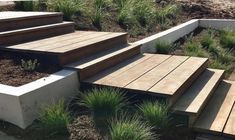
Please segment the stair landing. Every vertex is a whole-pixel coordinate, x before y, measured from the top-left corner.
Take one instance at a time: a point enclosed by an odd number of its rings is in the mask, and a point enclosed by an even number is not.
[[[126,42],[127,34],[123,33],[101,32],[83,31],[76,31],[76,32],[58,36],[48,38],[21,44],[15,45],[2,45],[0,46],[0,50],[8,51],[13,52],[17,52],[23,54],[23,53],[28,54],[32,56],[46,58],[48,59],[45,61],[53,61],[53,63],[57,63],[61,65],[64,65],[78,60],[87,56],[98,52],[101,50],[103,50],[114,47],[118,44],[119,45],[128,43]]]
[[[182,56],[162,55],[158,54],[140,54],[131,59],[127,60],[116,66],[106,70],[88,79],[81,81],[85,84],[114,87],[125,89],[136,92],[141,92],[155,96],[168,97],[179,96],[176,94],[180,94],[189,87],[194,80],[204,71],[207,66],[208,59],[204,58],[201,58]],[[172,99],[173,102],[177,99]]]

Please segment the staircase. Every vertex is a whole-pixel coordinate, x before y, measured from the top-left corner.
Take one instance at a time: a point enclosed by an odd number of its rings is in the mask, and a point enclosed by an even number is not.
[[[26,42],[41,39],[64,34],[74,32],[74,24],[71,22],[63,22],[63,17],[62,13],[57,13],[31,12],[0,12],[0,44],[1,46],[12,45]]]
[[[83,85],[114,87],[124,89],[132,93],[136,93],[144,96],[155,97],[159,97],[165,99],[173,113],[188,117],[188,124],[195,132],[206,133],[215,133],[230,135],[235,135],[235,128],[231,125],[235,119],[234,113],[235,113],[234,105],[235,97],[235,83],[230,81],[223,81],[224,70],[207,69],[208,62],[207,58],[153,54],[141,54],[140,49],[141,45],[137,44],[129,44],[127,41],[127,33],[121,33],[95,32],[78,31],[74,32],[74,25],[70,22],[62,22],[62,13],[45,13],[37,12],[19,13],[15,12],[11,13],[3,12],[0,17],[0,50],[20,53],[21,54],[27,53],[35,57],[39,56],[46,62],[50,61],[57,63],[65,68],[77,70],[79,74],[79,79]]]

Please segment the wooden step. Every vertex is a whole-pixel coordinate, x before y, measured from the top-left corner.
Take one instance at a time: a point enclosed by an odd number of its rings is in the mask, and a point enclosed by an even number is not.
[[[72,22],[64,22],[62,23],[53,24],[49,25],[46,25],[34,27],[22,29],[9,31],[4,32],[0,32],[0,45],[4,46],[7,45],[12,45],[26,42],[36,40],[54,36],[60,35],[68,33],[74,32],[74,23]]]
[[[233,81],[229,81],[223,80],[218,87],[210,100],[193,126],[193,129],[198,132],[210,133],[215,134],[222,134],[234,104],[235,98],[235,82]]]
[[[114,48],[118,46],[122,46],[127,44],[127,33],[100,32],[88,31],[75,31],[75,32],[67,34],[56,36],[38,40],[20,44],[0,47],[0,50],[22,53],[26,54],[30,54],[34,57],[45,55],[49,57],[53,62],[63,66],[80,60],[98,53]]]
[[[54,12],[15,12],[9,11],[7,12],[0,12],[0,32],[5,31],[7,31],[19,29],[32,27],[46,25],[51,24],[60,23],[63,21],[63,17],[62,13]]]
[[[207,58],[203,58],[191,57],[188,59],[182,64],[169,74],[156,84],[147,91],[157,94],[160,94],[164,96],[168,96],[168,100],[169,106],[173,105],[180,95],[184,93],[192,84],[197,78],[206,68],[208,64],[208,60]]]
[[[128,34],[126,33],[120,33],[102,32],[96,32],[98,33],[94,33],[87,36],[83,36],[82,40],[80,42],[79,39],[75,40],[75,43],[74,43],[67,45],[63,43],[61,43],[62,47],[50,48],[52,49],[47,50],[48,52],[55,53],[60,53],[59,60],[61,65],[65,65],[82,59],[110,49],[118,46],[122,46],[127,44],[127,38]],[[49,48],[52,47],[54,46],[50,46]],[[73,39],[72,42],[74,42]],[[66,42],[69,43],[69,42],[70,41]]]
[[[142,76],[146,73],[159,65],[171,57],[173,56],[169,55],[165,55],[155,54],[153,55],[147,55],[140,59],[142,61],[139,63],[131,65],[133,64],[131,64],[121,69],[117,69],[113,72],[110,74],[106,75],[103,77],[95,81],[89,81],[92,82],[94,84],[115,87],[129,89],[125,87],[137,79]],[[89,82],[88,80],[87,82]],[[130,66],[132,67],[129,67]]]
[[[206,69],[192,85],[179,99],[173,107],[172,110],[175,113],[183,114],[188,116],[189,118],[189,126],[192,126],[198,116],[201,112],[201,111],[205,106],[213,93],[218,86],[222,79],[224,74],[224,70]]]
[[[223,136],[219,136],[206,134],[198,134],[200,135],[196,136],[195,140],[234,140]]]
[[[104,81],[108,81],[113,79],[111,78],[114,78],[119,75],[126,72],[127,71],[132,68],[148,59],[149,59],[155,54],[149,54],[145,53],[147,54],[139,54],[134,57],[131,58],[116,65],[111,68],[107,69],[92,77],[83,81],[83,82],[87,83],[98,84],[102,85]]]
[[[108,50],[96,55],[89,57],[77,62],[71,64],[66,66],[68,68],[76,69],[79,70],[80,80],[84,80],[96,74],[101,71],[113,66],[123,61],[140,53],[140,45],[130,45],[123,47],[119,47]]]
[[[233,107],[228,119],[224,129],[223,132],[224,135],[230,137],[235,138],[235,107],[233,104]]]
[[[162,63],[151,70],[145,73],[145,74],[134,81],[126,86],[126,88],[136,90],[148,90],[160,81],[170,73],[173,71],[179,66],[186,61],[189,57],[185,56],[173,56],[163,62]]]

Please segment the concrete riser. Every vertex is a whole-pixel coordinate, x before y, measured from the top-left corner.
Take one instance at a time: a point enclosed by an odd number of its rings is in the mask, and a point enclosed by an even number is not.
[[[26,32],[22,31],[21,33],[21,31],[14,34],[12,34],[8,36],[0,36],[0,45],[13,45],[21,43],[23,43],[40,39],[51,37],[68,33],[74,32],[74,25],[70,24],[66,25],[60,26],[58,26],[51,28],[42,28],[39,30],[31,30]]]
[[[24,19],[20,19],[8,21],[0,21],[1,26],[0,27],[0,32],[5,31],[7,31],[19,29],[33,27],[52,24],[59,23],[61,23],[63,20],[63,16],[61,15],[52,15],[54,16],[38,17]]]
[[[81,81],[86,79],[92,76],[93,76],[99,72],[101,72],[101,71],[113,66],[119,63],[140,53],[140,46],[138,46],[134,48],[122,53],[118,55],[116,55],[110,58],[95,64],[84,69],[80,70],[79,71],[79,76]]]

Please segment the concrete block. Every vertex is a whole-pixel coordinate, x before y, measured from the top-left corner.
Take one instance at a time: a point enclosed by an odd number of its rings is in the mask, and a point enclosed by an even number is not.
[[[4,85],[0,85],[0,119],[14,124],[24,129],[32,123],[38,116],[38,114],[42,107],[60,99],[68,100],[75,96],[79,89],[79,85],[78,76],[76,71],[68,70],[62,70],[49,76],[19,87],[13,87]]]
[[[217,29],[231,31],[235,31],[235,20],[233,19],[200,19],[199,22],[199,26],[201,27],[208,28]]]

